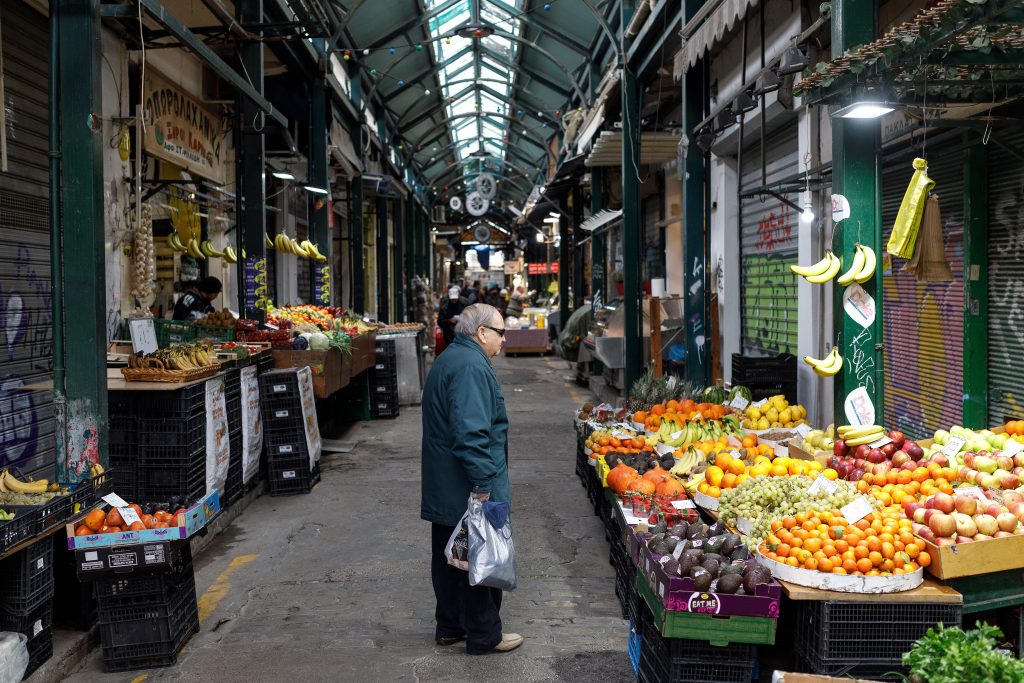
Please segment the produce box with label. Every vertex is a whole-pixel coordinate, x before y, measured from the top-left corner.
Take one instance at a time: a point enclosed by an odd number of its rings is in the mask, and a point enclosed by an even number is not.
[[[114,493],[104,497],[102,504],[74,518],[66,527],[68,548],[74,550],[80,549],[188,539],[206,526],[221,511],[219,491],[214,490],[188,507],[179,508],[174,511],[161,510],[152,516],[141,511],[141,506],[129,504]],[[122,524],[110,524],[119,520]]]

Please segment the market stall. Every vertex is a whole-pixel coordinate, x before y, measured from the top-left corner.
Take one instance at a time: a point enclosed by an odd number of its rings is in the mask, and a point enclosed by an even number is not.
[[[705,389],[699,396],[678,396],[669,382],[646,376],[635,384],[625,408],[585,405],[576,418],[576,471],[605,526],[616,574],[615,590],[629,623],[629,657],[641,681],[752,681],[753,671],[770,664],[784,670],[876,680],[919,672],[934,629],[941,624],[953,640],[976,642],[984,656],[995,647],[991,629],[967,630],[975,613],[1018,624],[1024,551],[1024,420],[988,430],[937,430],[933,439],[917,441],[878,425],[811,428],[804,410],[779,395],[752,403],[745,387]],[[1003,634],[1012,648],[1021,648],[1019,626]],[[779,651],[779,619],[791,627]],[[1005,657],[1009,673],[1024,672],[1015,659]]]
[[[522,353],[547,353],[550,347],[549,332],[547,325],[548,310],[544,308],[532,307],[526,307],[519,319],[520,327],[508,326],[506,323],[505,340],[503,348],[506,355],[516,355]]]

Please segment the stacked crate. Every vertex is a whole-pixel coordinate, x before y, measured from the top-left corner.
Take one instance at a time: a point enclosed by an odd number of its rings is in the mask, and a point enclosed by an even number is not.
[[[0,562],[0,631],[20,632],[27,636],[29,661],[26,677],[52,656],[53,648],[52,620],[55,585],[53,569],[53,541],[48,537],[40,540]]]
[[[369,373],[369,390],[370,410],[372,419],[396,418],[399,414],[399,402],[397,352],[395,340],[378,337],[376,341],[376,361]]]
[[[244,489],[243,480],[243,462],[242,415],[240,369],[237,367],[227,372],[225,379],[225,397],[228,423],[229,443],[230,452],[228,472],[224,490],[224,495],[221,500],[222,506],[228,506],[241,498]]]
[[[310,492],[313,486],[320,478],[319,463],[315,461],[310,467],[310,455],[307,444],[298,373],[296,369],[280,369],[260,375],[260,396],[268,477],[271,495],[276,496]]]
[[[178,541],[162,545],[168,556],[167,567],[147,570],[141,567],[128,574],[111,573],[96,580],[95,589],[105,672],[115,672],[174,665],[178,654],[185,643],[199,628],[194,572],[189,541]]]

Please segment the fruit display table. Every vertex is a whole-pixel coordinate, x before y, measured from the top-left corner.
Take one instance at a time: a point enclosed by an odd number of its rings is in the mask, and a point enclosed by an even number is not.
[[[521,353],[547,353],[549,349],[549,331],[545,328],[516,329],[508,328],[505,333],[504,351],[507,356]]]

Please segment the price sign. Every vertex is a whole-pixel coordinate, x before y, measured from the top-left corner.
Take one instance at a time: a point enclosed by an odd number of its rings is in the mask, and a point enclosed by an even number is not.
[[[671,505],[677,510],[690,509],[695,509],[696,506],[693,500],[686,499],[684,500],[677,500],[671,501]]]
[[[750,401],[740,394],[738,394],[729,402],[728,406],[741,411],[746,409],[749,405]]]
[[[862,519],[875,510],[867,499],[860,495],[852,502],[840,509],[842,515],[847,521],[851,525]]]
[[[736,525],[737,529],[744,535],[749,535],[752,533],[754,526],[752,522],[741,516],[742,517],[738,517]]]
[[[966,443],[966,439],[956,436],[951,435],[941,450],[942,453],[948,457],[951,457],[959,453],[962,448]]]
[[[1024,444],[1014,439],[1007,439],[1002,450],[1002,455],[1011,456],[1011,457],[1024,450]]]
[[[102,500],[107,503],[112,507],[118,508],[127,507],[129,504],[125,501],[118,495],[114,493],[112,493],[102,497]]]
[[[133,508],[129,507],[119,507],[118,509],[122,517],[125,526],[129,526],[135,522],[142,522],[141,519]]]
[[[762,399],[752,403],[753,406],[759,408],[763,406],[767,401],[767,399]]]
[[[815,495],[823,491],[827,494],[835,493],[838,488],[838,482],[829,479],[822,475],[818,475],[817,477],[808,489],[808,494]]]
[[[133,349],[136,353],[152,353],[158,350],[158,345],[155,332],[155,324],[152,318],[136,318],[129,321],[131,332],[131,337]]]
[[[954,495],[972,496],[979,500],[987,503],[988,499],[981,488],[976,486],[967,486],[963,487],[960,487],[954,490]]]
[[[892,442],[893,440],[887,436],[882,436],[882,437],[867,445],[871,448],[880,448],[885,445]]]
[[[795,428],[795,432],[802,438],[805,438],[812,430],[811,426],[806,423],[802,423]]]
[[[655,452],[660,456],[668,455],[675,452],[675,448],[664,443],[660,443],[655,446]]]

